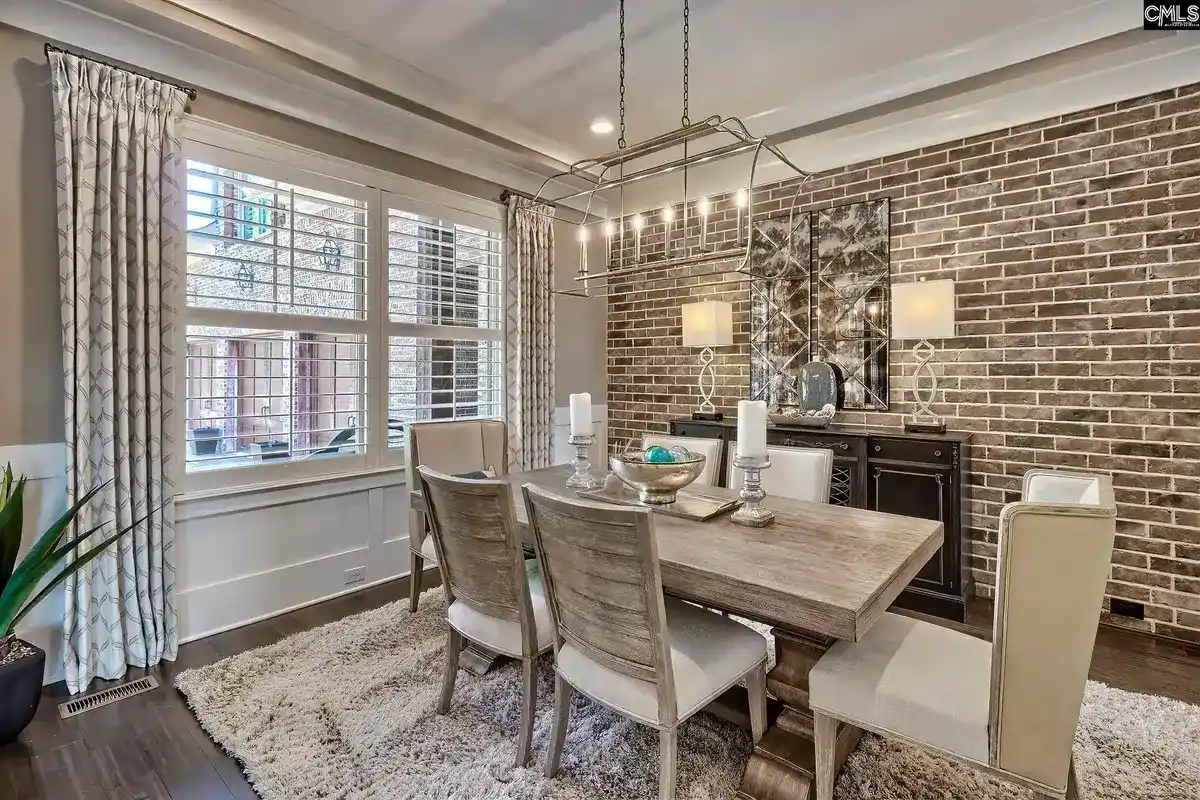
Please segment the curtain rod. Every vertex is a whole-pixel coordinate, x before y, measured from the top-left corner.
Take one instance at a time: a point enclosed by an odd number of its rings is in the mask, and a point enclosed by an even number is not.
[[[117,65],[88,56],[66,50],[47,42],[45,46],[45,53],[48,57],[52,52],[74,56],[78,58],[84,58],[111,68],[120,70],[152,79],[160,82],[184,92],[191,101],[195,101],[197,96],[197,89],[168,81],[152,76],[137,72],[126,67]]]
[[[510,188],[505,188],[500,194],[499,201],[502,203],[507,203],[511,196],[517,196],[542,203],[556,209],[556,204],[543,199],[539,200],[535,196],[522,191]]]

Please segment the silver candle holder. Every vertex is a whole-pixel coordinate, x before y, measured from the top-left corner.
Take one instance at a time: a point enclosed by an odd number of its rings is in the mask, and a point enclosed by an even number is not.
[[[566,487],[574,489],[589,490],[597,488],[600,484],[598,479],[590,472],[590,449],[594,444],[597,438],[593,435],[570,435],[567,442],[576,449],[573,461],[574,473],[566,482]]]
[[[769,457],[749,458],[738,455],[734,460],[735,467],[744,471],[744,480],[739,495],[743,505],[731,515],[730,520],[736,524],[749,527],[764,527],[774,523],[775,513],[762,507],[761,503],[766,498],[766,492],[761,488],[760,472],[771,467]]]

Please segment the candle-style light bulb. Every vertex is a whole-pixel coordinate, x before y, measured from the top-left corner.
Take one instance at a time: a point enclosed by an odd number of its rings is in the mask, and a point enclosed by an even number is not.
[[[664,223],[664,257],[668,257],[671,249],[671,243],[672,223],[674,219],[674,209],[669,205],[663,208],[661,214]]]
[[[700,249],[706,249],[706,243],[708,216],[710,211],[710,204],[707,197],[701,197],[696,204],[697,211],[700,217]]]
[[[635,261],[640,261],[641,257],[641,234],[645,221],[641,214],[636,214],[632,220],[632,226],[635,232]]]
[[[579,225],[577,236],[579,243],[579,275],[586,275],[588,271],[587,251],[588,231],[583,225]]]
[[[612,237],[616,231],[615,224],[611,221],[606,222],[605,229],[605,235],[608,237]]]
[[[610,268],[612,264],[612,243],[613,237],[616,231],[613,221],[606,221],[604,230],[606,241],[606,263]]]
[[[736,218],[734,235],[735,243],[741,236],[743,208],[748,205],[748,195],[745,189],[738,189],[735,195]]]

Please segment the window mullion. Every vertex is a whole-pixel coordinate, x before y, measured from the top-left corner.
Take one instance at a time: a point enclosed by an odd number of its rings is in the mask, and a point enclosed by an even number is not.
[[[373,467],[383,466],[389,449],[388,406],[388,345],[386,328],[388,284],[387,243],[387,213],[386,192],[376,189],[368,205],[368,232],[366,272],[368,334],[367,339],[367,404],[370,422],[368,433],[367,462]]]

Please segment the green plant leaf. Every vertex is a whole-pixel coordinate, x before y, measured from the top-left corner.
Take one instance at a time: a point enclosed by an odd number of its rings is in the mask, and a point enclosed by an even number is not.
[[[101,544],[89,550],[73,561],[30,603],[25,602],[39,582],[50,572],[60,559],[45,558],[40,566],[18,584],[15,580],[0,593],[0,632],[11,633],[18,620],[48,594],[48,589],[59,584],[74,571],[85,565],[123,536],[132,532],[154,514],[162,510],[160,505],[119,532],[115,533]],[[75,540],[76,545],[84,537],[80,537]],[[85,535],[90,536],[97,528]]]
[[[97,485],[86,493],[45,531],[14,570],[11,577],[12,582],[24,581],[42,565],[46,557],[50,553],[72,523],[79,512],[96,494],[113,481],[109,480]]]
[[[12,606],[12,610],[21,609],[14,614],[5,604],[0,605],[0,630],[7,634],[14,632],[16,626],[25,615],[73,573],[91,561],[119,539],[133,530],[132,526],[108,538],[101,544],[87,551],[69,564],[29,602],[18,601]],[[26,598],[36,584],[36,580],[24,593]],[[39,579],[49,572],[49,567],[37,578]],[[10,621],[6,622],[11,617]]]
[[[72,550],[84,542],[91,536],[102,529],[111,525],[111,522],[104,522],[64,544],[47,555],[44,560],[50,563],[57,563],[61,560]],[[132,525],[131,528],[148,518],[148,515]]]
[[[7,494],[7,500],[0,507],[0,592],[4,589],[13,574],[22,538],[23,518],[23,495],[25,480],[23,476]]]

